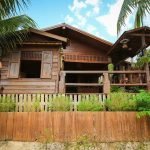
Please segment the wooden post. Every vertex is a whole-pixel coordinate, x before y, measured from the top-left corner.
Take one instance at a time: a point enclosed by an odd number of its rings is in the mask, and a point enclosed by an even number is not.
[[[59,88],[59,93],[61,93],[62,94],[66,92],[65,81],[65,79],[66,73],[62,71],[61,70],[60,75]]]
[[[149,92],[150,90],[150,75],[149,64],[147,62],[145,68],[146,72],[146,76],[147,82],[147,88]]]
[[[103,73],[104,77],[103,88],[103,93],[108,94],[110,93],[110,84],[109,73]]]
[[[150,90],[150,75],[149,64],[147,62],[145,65],[146,76],[147,84],[147,88],[149,92]],[[145,47],[146,46],[145,37],[146,36],[142,36],[142,47]],[[144,50],[144,56],[146,54],[146,50]]]

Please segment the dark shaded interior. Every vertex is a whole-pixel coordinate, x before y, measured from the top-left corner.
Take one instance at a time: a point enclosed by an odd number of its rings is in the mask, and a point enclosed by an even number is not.
[[[65,62],[64,65],[64,70],[69,71],[94,71],[103,70],[107,70],[107,64],[100,64],[92,63],[94,64],[84,63],[78,63],[74,62],[74,63],[69,62]],[[101,74],[72,74],[70,73],[66,75],[66,83],[79,83],[83,84],[94,83],[98,84],[98,79],[100,75]],[[78,86],[73,86],[69,85],[71,86],[66,86],[66,93],[102,93],[102,86],[83,86],[76,85]]]
[[[37,61],[33,60],[35,61],[31,60],[21,60],[20,73],[20,77],[23,78],[40,78],[41,68],[41,61]]]

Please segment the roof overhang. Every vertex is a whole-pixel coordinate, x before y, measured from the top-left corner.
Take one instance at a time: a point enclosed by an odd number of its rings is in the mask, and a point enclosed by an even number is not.
[[[111,56],[112,60],[113,63],[117,63],[130,57],[134,57],[136,55],[141,51],[146,48],[150,45],[150,27],[139,27],[141,28],[132,29],[134,30],[125,31],[115,43],[112,47],[107,54]],[[123,44],[127,44],[126,45],[124,48]],[[144,45],[143,43],[144,41]]]

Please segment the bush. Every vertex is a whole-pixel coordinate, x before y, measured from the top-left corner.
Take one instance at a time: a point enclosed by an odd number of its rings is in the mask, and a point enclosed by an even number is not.
[[[14,112],[15,110],[16,105],[14,101],[13,103],[13,99],[9,96],[5,97],[1,97],[0,100],[0,112]]]
[[[67,96],[59,95],[53,98],[49,99],[49,110],[54,111],[70,111],[71,105],[71,99]]]
[[[100,103],[97,96],[96,95],[92,95],[88,97],[82,96],[81,101],[78,103],[77,108],[78,111],[100,111],[104,110],[104,105],[103,107],[102,103]]]
[[[106,100],[105,105],[107,110],[112,111],[135,111],[137,108],[136,104],[136,100],[134,99],[133,99],[132,95],[122,92],[117,92],[119,93],[112,93],[110,94],[110,98]]]
[[[150,111],[150,92],[142,91],[140,93],[136,95],[137,106],[137,110],[140,111]]]
[[[32,110],[34,112],[42,111],[41,108],[40,102],[40,98],[36,98],[34,102],[33,101]]]

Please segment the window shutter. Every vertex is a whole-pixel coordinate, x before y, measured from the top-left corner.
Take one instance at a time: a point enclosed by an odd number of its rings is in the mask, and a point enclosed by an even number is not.
[[[43,51],[42,54],[42,58],[41,73],[41,78],[51,78],[52,66],[52,51]]]
[[[20,58],[21,54],[20,56],[20,51],[14,51],[16,52],[12,52],[11,54],[9,66],[9,78],[18,78],[19,76],[20,62]]]

